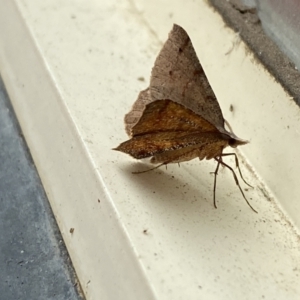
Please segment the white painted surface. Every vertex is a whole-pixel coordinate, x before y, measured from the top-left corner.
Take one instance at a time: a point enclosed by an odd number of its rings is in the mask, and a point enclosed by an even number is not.
[[[300,247],[296,229],[289,224],[292,219],[299,227],[299,170],[297,162],[299,110],[284,92],[240,44],[229,55],[225,55],[235,39],[234,33],[224,26],[221,18],[202,1],[149,1],[68,1],[49,0],[39,1],[1,1],[0,16],[0,69],[46,190],[87,299],[299,299],[300,292],[299,277]],[[142,164],[134,161],[124,154],[109,150],[126,139],[122,117],[129,110],[139,91],[147,86],[155,57],[175,21],[187,30],[218,98],[224,114],[239,137],[252,140],[250,144],[241,148],[251,166],[275,196],[270,199],[264,196],[262,183],[242,164],[242,169],[246,179],[256,188],[245,193],[260,214],[254,214],[246,204],[227,169],[219,173],[217,190],[218,210],[214,209],[212,203],[213,176],[208,173],[215,169],[215,163],[194,161],[145,174],[133,175],[131,171],[143,168]],[[280,207],[286,209],[288,220],[282,212]],[[76,228],[73,234],[68,233],[71,227]],[[228,111],[231,103],[235,112]],[[138,77],[145,77],[145,82],[139,81]]]

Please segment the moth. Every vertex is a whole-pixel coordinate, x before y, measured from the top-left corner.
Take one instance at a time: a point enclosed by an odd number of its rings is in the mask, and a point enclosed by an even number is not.
[[[241,173],[236,153],[223,153],[224,149],[229,146],[234,148],[249,142],[239,138],[231,131],[227,131],[224,125],[225,121],[219,104],[196,54],[190,38],[184,29],[175,23],[168,38],[158,56],[153,67],[149,87],[140,93],[130,112],[125,115],[125,128],[130,139],[120,144],[115,150],[126,153],[137,159],[151,158],[150,162],[158,165],[150,170],[172,163],[178,163],[191,160],[195,158],[211,160],[217,160],[217,166],[214,173],[214,204],[216,208],[216,188],[217,176],[220,165],[228,168],[232,173],[235,181],[247,203],[254,212],[257,212],[250,204],[244,194],[234,170],[221,159],[225,156],[234,156],[237,168],[243,181],[248,185]]]

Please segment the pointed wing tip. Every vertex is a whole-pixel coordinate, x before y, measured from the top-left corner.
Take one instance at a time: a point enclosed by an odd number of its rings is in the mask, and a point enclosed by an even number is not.
[[[131,140],[127,141],[126,141],[122,143],[118,146],[115,148],[110,149],[112,150],[122,152],[126,154],[128,154],[133,157],[136,158],[133,151],[131,150],[133,149],[128,148],[128,142],[129,144]]]
[[[121,144],[115,148],[110,149],[112,150],[117,151],[122,151],[121,147],[120,149]]]
[[[177,35],[182,36],[188,36],[189,39],[189,37],[185,29],[179,25],[175,23],[174,22],[173,27],[169,34],[171,36],[175,34],[177,37]]]
[[[173,25],[172,31],[170,32],[174,31],[178,30],[176,31],[180,31],[187,32],[183,29],[184,28],[179,25],[175,23]]]

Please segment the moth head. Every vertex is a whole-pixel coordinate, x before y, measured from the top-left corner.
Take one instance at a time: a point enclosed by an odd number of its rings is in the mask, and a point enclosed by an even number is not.
[[[244,140],[238,137],[232,132],[228,132],[226,129],[222,128],[218,128],[218,129],[221,133],[225,140],[226,139],[228,141],[228,145],[234,148],[238,147],[236,146],[244,145],[250,142],[246,140]]]
[[[228,134],[228,145],[234,148],[236,148],[238,146],[247,144],[250,141],[244,140],[238,137],[232,132],[231,132],[229,133]]]
[[[234,148],[235,148],[240,145],[244,145],[248,143],[249,141],[241,139],[237,137],[236,138],[230,137],[229,136],[228,145],[230,146]]]

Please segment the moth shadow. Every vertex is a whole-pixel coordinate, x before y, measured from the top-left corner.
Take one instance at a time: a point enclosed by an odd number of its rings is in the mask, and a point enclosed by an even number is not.
[[[140,163],[130,164],[122,166],[122,171],[132,178],[137,185],[137,188],[144,190],[146,194],[154,194],[153,201],[168,202],[168,205],[173,204],[174,209],[183,210],[194,210],[195,206],[189,204],[196,201],[198,206],[210,206],[213,210],[212,202],[204,194],[205,192],[198,188],[192,187],[195,185],[190,185],[187,180],[182,179],[177,176],[173,166],[166,169],[164,166],[150,171],[152,165]]]
[[[205,232],[209,230],[217,236],[222,238],[226,235],[243,237],[248,234],[250,237],[253,233],[253,228],[248,226],[240,228],[242,222],[244,222],[245,216],[241,213],[241,207],[236,202],[230,201],[231,195],[222,195],[221,190],[217,196],[217,201],[218,209],[215,209],[213,203],[213,183],[208,180],[203,180],[202,176],[208,169],[203,170],[203,174],[190,170],[190,166],[184,167],[180,166],[181,170],[176,169],[176,165],[168,166],[168,169],[160,168],[143,173],[137,174],[132,174],[132,172],[144,171],[151,168],[151,166],[138,162],[135,164],[130,164],[122,165],[121,170],[124,175],[133,181],[135,191],[143,201],[144,205],[155,206],[157,212],[168,215],[162,222],[171,226],[175,224],[180,224],[179,229],[182,234],[190,233],[194,232],[193,238],[191,238],[190,243],[195,243],[195,245],[203,241],[201,237],[195,238],[200,228]],[[247,214],[247,218],[252,218],[253,211],[251,214]],[[249,209],[247,206],[242,209]]]

